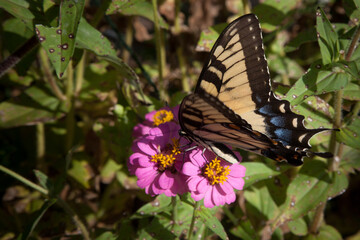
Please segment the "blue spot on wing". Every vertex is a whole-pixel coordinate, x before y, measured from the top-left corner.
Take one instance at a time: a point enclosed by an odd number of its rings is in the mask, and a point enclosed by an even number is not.
[[[259,108],[259,112],[262,114],[270,116],[276,116],[276,113],[274,113],[271,106],[269,105],[264,105],[263,107]]]
[[[290,145],[290,142],[292,138],[293,132],[293,131],[288,129],[282,128],[278,128],[280,129],[276,129],[274,132],[278,139],[286,145]]]
[[[284,117],[280,116],[275,116],[277,117],[272,117],[270,120],[270,122],[274,125],[278,127],[286,127],[286,119]]]

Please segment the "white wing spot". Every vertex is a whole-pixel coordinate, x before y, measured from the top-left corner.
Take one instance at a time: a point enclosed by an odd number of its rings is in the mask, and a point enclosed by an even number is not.
[[[248,18],[248,22],[251,22],[251,18]]]
[[[251,25],[249,28],[249,31],[253,31],[253,27]]]
[[[298,127],[298,123],[297,118],[294,118],[292,122],[293,125],[296,129]]]
[[[256,38],[255,34],[254,36],[253,34],[252,39],[255,40]]]
[[[280,109],[281,113],[285,113],[286,112],[285,108],[285,104],[284,103],[279,106],[279,111]]]
[[[259,57],[257,57],[257,61],[260,61],[262,59]]]
[[[306,133],[302,135],[298,138],[299,143],[300,141],[301,143],[307,134]]]
[[[253,48],[257,51],[258,50],[258,46],[256,46]]]

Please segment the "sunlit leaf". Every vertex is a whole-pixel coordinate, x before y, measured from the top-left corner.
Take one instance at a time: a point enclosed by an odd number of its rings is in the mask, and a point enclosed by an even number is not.
[[[341,240],[343,239],[340,233],[333,227],[329,225],[323,225],[319,227],[319,232],[315,234],[310,234],[303,239],[307,240]]]
[[[68,171],[68,175],[72,177],[74,179],[85,188],[90,188],[90,182],[89,182],[92,176],[90,175],[92,174],[90,169],[89,164],[86,160],[82,160],[74,159],[72,161],[72,166]]]
[[[137,211],[131,218],[133,219],[136,218],[142,218],[145,216],[153,216],[154,214],[168,210],[172,209],[171,208],[170,201],[171,203],[171,198],[168,197],[163,194],[161,195],[160,195],[153,201],[144,205],[139,209]]]
[[[209,229],[216,234],[222,239],[228,239],[228,237],[224,228],[221,223],[211,211],[210,209],[203,207],[199,207],[201,208],[197,210],[196,213],[200,218],[201,220],[207,227]]]
[[[199,40],[196,47],[196,50],[200,52],[204,51],[205,52],[210,52],[211,49],[215,43],[219,36],[222,31],[223,30],[224,30],[227,25],[226,23],[222,23],[211,27],[201,32]]]
[[[308,229],[307,224],[303,218],[299,218],[288,222],[288,226],[291,232],[295,235],[299,236],[303,236],[307,235],[308,231]]]
[[[58,77],[61,78],[65,72],[66,68],[72,57],[75,49],[75,41],[77,36],[77,32],[80,18],[81,18],[84,6],[84,0],[75,1],[71,0],[66,1],[62,1],[60,9],[60,21],[58,27],[48,27],[43,25],[37,24],[36,27],[36,33],[40,42],[42,46],[46,51],[51,63],[54,67]]]
[[[262,180],[271,178],[272,177],[280,174],[288,168],[288,167],[284,165],[275,167],[272,167],[264,163],[258,162],[243,162],[242,165],[246,167],[245,180],[245,184],[244,188],[246,188],[257,182]]]

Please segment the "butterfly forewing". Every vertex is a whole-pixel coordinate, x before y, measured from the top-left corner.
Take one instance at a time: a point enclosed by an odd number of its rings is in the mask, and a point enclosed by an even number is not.
[[[288,101],[277,99],[271,90],[269,71],[264,53],[261,30],[257,16],[250,14],[241,17],[234,21],[224,30],[217,40],[201,73],[194,93],[186,97],[182,102],[179,113],[179,120],[183,131],[187,134],[189,138],[220,155],[224,155],[226,160],[233,162],[235,154],[226,159],[230,150],[226,147],[227,144],[260,154],[279,161],[286,160],[293,165],[300,165],[310,146],[308,142],[313,135],[327,129],[306,129],[303,124],[304,117],[292,112]]]

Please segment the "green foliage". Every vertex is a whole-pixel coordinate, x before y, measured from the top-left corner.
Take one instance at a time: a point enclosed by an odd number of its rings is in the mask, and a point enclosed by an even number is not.
[[[160,84],[153,29],[154,11],[151,1],[146,0],[122,1],[102,1],[101,6],[93,5],[95,1],[68,1],[0,0],[1,19],[0,112],[0,158],[2,205],[0,209],[0,239],[44,239],[57,238],[92,239],[246,239],[342,239],[358,232],[358,204],[352,194],[360,190],[354,186],[360,167],[360,84],[360,49],[356,45],[359,39],[360,0],[322,2],[320,8],[313,2],[265,0],[251,10],[258,15],[264,34],[264,45],[273,82],[273,92],[290,102],[294,112],[304,115],[307,128],[336,128],[340,130],[316,135],[311,142],[314,151],[331,151],[336,156],[328,161],[313,155],[298,168],[268,160],[250,153],[243,154],[246,171],[244,191],[238,191],[235,203],[221,207],[205,208],[202,202],[195,202],[189,193],[169,198],[164,195],[151,197],[138,187],[136,177],[130,175],[127,165],[133,142],[133,127],[144,120],[144,114],[167,105],[176,107],[187,94],[180,87],[189,84],[194,87],[203,63],[195,61],[200,57],[193,51],[209,51],[227,24],[223,20],[235,11],[217,11],[220,15],[204,14],[195,1],[179,2],[180,14],[175,14],[171,1],[159,1],[159,24],[164,32],[162,46],[167,52],[164,79]],[[332,214],[344,221],[348,230],[330,219]],[[341,215],[346,207],[355,212],[345,216]],[[157,88],[164,89],[163,99],[158,98]],[[208,13],[212,3],[205,1]],[[214,25],[201,32],[204,26]],[[193,42],[200,36],[196,47]]]

